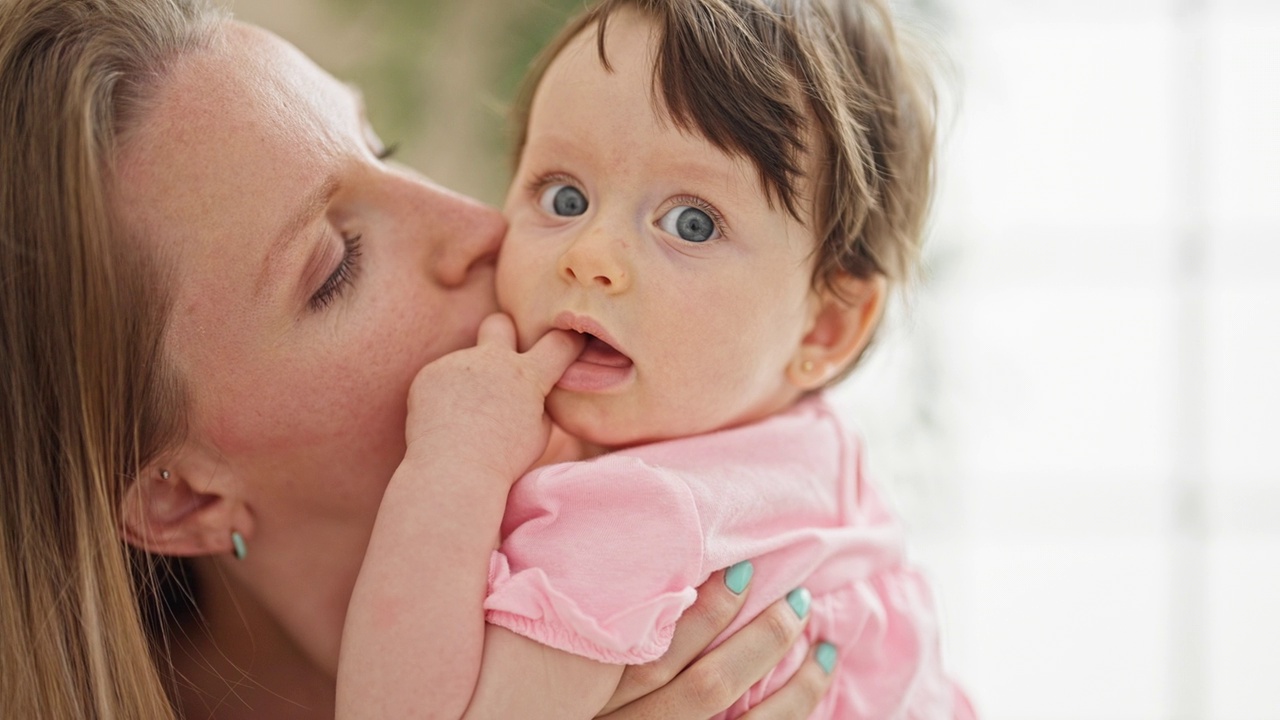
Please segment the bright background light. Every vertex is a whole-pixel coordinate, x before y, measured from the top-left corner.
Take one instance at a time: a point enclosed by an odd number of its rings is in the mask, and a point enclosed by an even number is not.
[[[946,139],[930,281],[873,364],[842,391],[912,523],[919,560],[932,570],[945,612],[948,660],[988,720],[1165,719],[1262,720],[1280,718],[1280,454],[1276,453],[1280,329],[1280,4],[1257,2],[969,2],[945,4],[940,25],[956,71],[948,93],[954,124]]]
[[[933,577],[945,621],[946,659],[987,720],[1280,720],[1280,426],[1280,381],[1280,4],[1272,0],[916,0],[910,9],[925,18],[950,60],[943,91],[946,124],[928,282],[892,317],[879,349],[838,396],[868,437],[874,464],[910,524],[914,555]],[[374,120],[389,141],[400,140],[403,159],[446,184],[496,203],[506,183],[502,107],[530,54],[559,20],[547,8],[578,6],[578,0],[383,0],[240,0],[236,13],[281,32],[334,72],[364,84]]]

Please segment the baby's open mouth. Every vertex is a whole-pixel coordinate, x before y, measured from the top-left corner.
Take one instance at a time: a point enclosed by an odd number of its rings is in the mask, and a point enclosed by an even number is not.
[[[579,356],[577,361],[597,365],[622,368],[631,366],[632,362],[630,358],[620,352],[606,342],[588,333],[583,333],[586,343],[583,350]]]
[[[584,346],[576,360],[570,364],[557,383],[557,387],[570,393],[603,394],[620,392],[634,379],[635,369],[632,359],[607,341],[583,329],[578,329],[585,341]],[[595,325],[590,319],[563,323],[580,327]]]

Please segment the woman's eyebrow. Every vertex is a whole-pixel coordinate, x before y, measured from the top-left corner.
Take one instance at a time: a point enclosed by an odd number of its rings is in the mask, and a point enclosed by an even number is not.
[[[321,183],[306,194],[295,210],[272,237],[271,245],[265,256],[261,271],[255,284],[254,298],[258,300],[268,284],[281,276],[276,271],[282,259],[302,237],[303,231],[310,221],[323,212],[339,189],[340,184],[337,175],[331,174]]]

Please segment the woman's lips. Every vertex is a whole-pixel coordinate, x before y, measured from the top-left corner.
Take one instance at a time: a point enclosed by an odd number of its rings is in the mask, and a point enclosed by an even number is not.
[[[578,357],[563,374],[557,384],[558,389],[574,392],[603,392],[619,386],[633,375],[633,364],[630,358],[620,352],[604,341],[592,335],[584,333],[587,339],[586,345]]]

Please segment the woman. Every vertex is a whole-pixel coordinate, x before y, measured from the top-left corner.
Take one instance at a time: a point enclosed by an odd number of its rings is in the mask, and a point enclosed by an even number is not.
[[[273,35],[229,21],[196,0],[0,0],[0,376],[6,402],[0,414],[0,668],[0,709],[7,718],[330,717],[344,614],[386,483],[404,455],[406,400],[412,380],[426,363],[473,342],[479,321],[494,309],[493,258],[505,228],[499,214],[380,159],[385,151],[363,119],[358,96]],[[718,650],[679,672],[735,613],[743,599],[713,577],[666,658],[631,671],[611,705],[616,717],[704,717],[722,708],[771,668],[801,630],[786,606],[767,612]],[[803,717],[827,682],[812,659],[760,717]],[[424,522],[448,523],[447,508],[426,508]],[[470,591],[438,601],[480,603]]]

